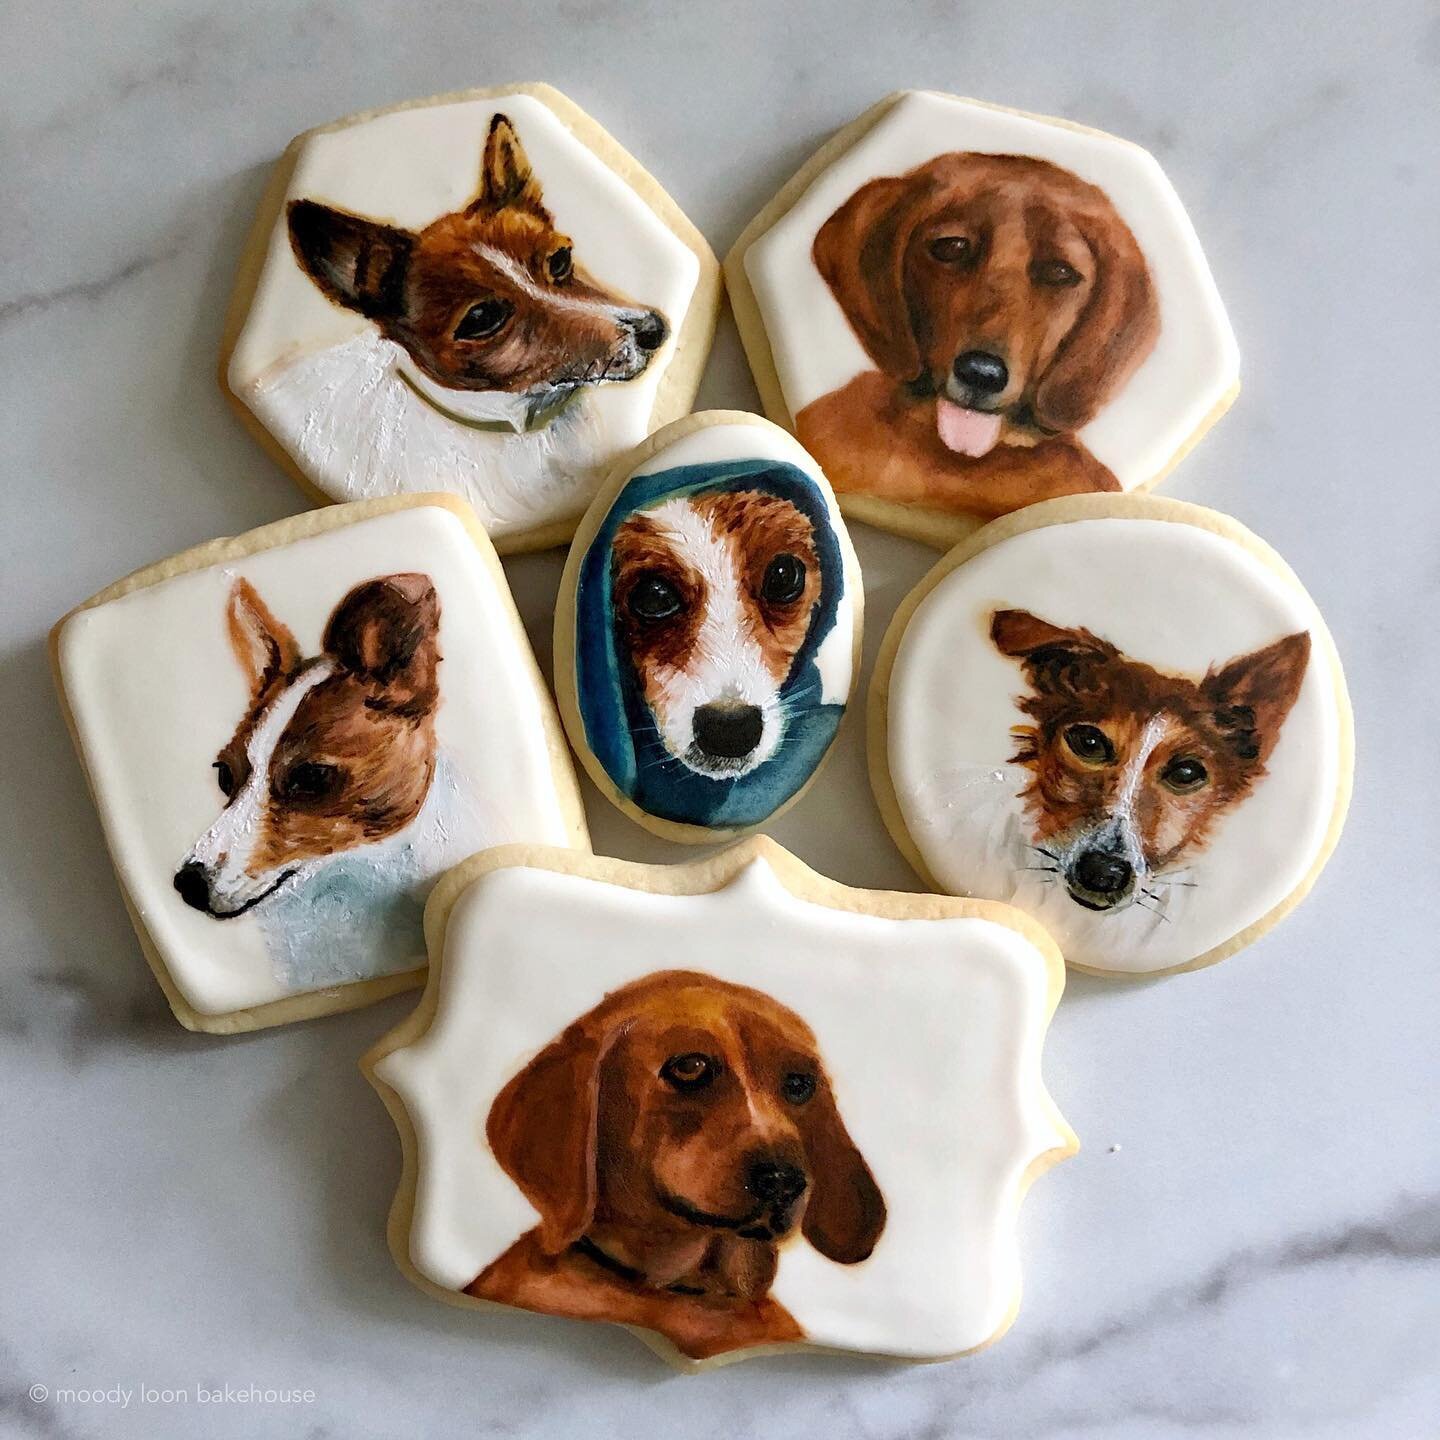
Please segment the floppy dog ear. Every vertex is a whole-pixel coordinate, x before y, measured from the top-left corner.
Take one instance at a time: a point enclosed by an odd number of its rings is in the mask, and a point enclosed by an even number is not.
[[[884,1199],[868,1166],[845,1128],[828,1085],[820,1089],[805,1112],[805,1147],[813,1185],[801,1225],[803,1235],[819,1253],[840,1264],[855,1264],[868,1258],[885,1227],[887,1213]]]
[[[548,220],[549,216],[543,205],[540,185],[511,121],[505,114],[496,114],[491,121],[482,157],[480,188],[471,208],[499,209],[509,207],[529,209]]]
[[[1208,674],[1202,684],[1202,691],[1216,708],[1216,719],[1240,759],[1264,763],[1275,746],[1281,727],[1299,695],[1308,664],[1311,642],[1309,633],[1302,631],[1288,636],[1264,648],[1232,660],[1219,669]]]
[[[401,310],[405,275],[414,241],[410,232],[305,199],[290,202],[287,214],[290,240],[299,265],[329,299],[376,321],[398,317]]]
[[[1098,269],[1090,299],[1037,385],[1033,405],[1034,417],[1043,428],[1057,432],[1073,432],[1089,422],[1125,384],[1153,348],[1159,332],[1159,310],[1147,262],[1131,232],[1116,213],[1110,210],[1080,221]]]
[[[426,575],[404,572],[363,583],[347,593],[327,622],[323,643],[324,651],[346,668],[381,687],[381,693],[370,702],[374,708],[419,716],[433,709],[438,702],[439,627],[440,605],[434,586]]]
[[[258,699],[271,684],[299,663],[301,654],[292,632],[272,615],[250,582],[242,578],[234,581],[228,598],[226,620],[231,647],[250,685],[253,699]]]
[[[1063,628],[1023,610],[998,610],[992,616],[990,631],[992,641],[1003,655],[1021,660],[1027,680],[1038,695],[1079,696],[1087,690],[1092,667],[1119,655],[1115,647],[1084,628]]]
[[[879,178],[866,183],[823,223],[812,246],[813,260],[869,356],[882,371],[899,380],[916,379],[922,364],[904,291],[905,256],[911,233],[927,209],[930,187],[912,176]]]
[[[540,1215],[538,1240],[545,1253],[557,1255],[582,1236],[593,1218],[597,1189],[596,1158],[600,1067],[607,1044],[576,1021],[506,1084],[492,1105],[486,1124],[486,1138],[497,1160]]]

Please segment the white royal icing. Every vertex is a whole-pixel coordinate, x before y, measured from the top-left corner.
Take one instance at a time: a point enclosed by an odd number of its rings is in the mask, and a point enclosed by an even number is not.
[[[920,91],[905,94],[874,127],[813,181],[793,207],[746,250],[743,263],[760,309],[784,398],[792,417],[813,401],[874,368],[810,254],[818,229],[863,183],[880,176],[898,176],[942,153],[958,151],[1032,156],[1055,163],[1105,191],[1145,254],[1158,295],[1161,322],[1158,342],[1134,375],[1077,435],[1127,490],[1159,475],[1237,382],[1239,360],[1235,340],[1193,228],[1172,186],[1153,157],[1138,146],[1101,133],[940,94]]]
[[[890,678],[887,758],[901,817],[929,872],[947,891],[1014,903],[1044,924],[1069,960],[1084,966],[1140,974],[1181,965],[1217,947],[1266,915],[1302,883],[1326,843],[1340,782],[1341,728],[1334,671],[1314,605],[1296,582],[1284,579],[1241,545],[1198,526],[1170,521],[1113,517],[1074,521],[1030,530],[993,545],[943,578],[918,606],[901,639]],[[1017,746],[1010,728],[1031,723],[1016,702],[1031,692],[1019,661],[1001,654],[989,637],[996,609],[1022,609],[1062,627],[1085,627],[1143,665],[1198,680],[1210,669],[1302,630],[1313,637],[1304,679],[1261,778],[1217,817],[1207,844],[1182,859],[1143,904],[1097,913],[1074,902],[1033,847],[1035,830],[1019,798],[1031,772],[1011,762]]]
[[[576,265],[638,307],[659,309],[669,321],[671,336],[636,379],[583,389],[552,422],[528,433],[510,434],[470,428],[452,416],[524,426],[524,416],[509,395],[454,392],[429,380],[364,317],[328,300],[294,260],[283,206],[271,237],[250,311],[230,359],[228,382],[312,482],[338,501],[447,488],[465,496],[496,540],[573,517],[584,508],[610,461],[647,435],[656,395],[699,278],[699,262],[629,185],[568,130],[540,99],[519,94],[406,108],[304,139],[284,200],[307,198],[414,230],[464,206],[477,194],[485,135],[496,112],[511,118],[559,230],[572,238]]]
[[[420,910],[434,876],[479,848],[505,842],[568,843],[567,826],[544,726],[549,702],[537,684],[510,602],[455,514],[436,507],[418,507],[364,520],[211,568],[183,574],[74,615],[61,631],[60,658],[63,678],[114,862],[135,908],[178,989],[196,1011],[217,1014],[424,964]],[[249,683],[227,639],[226,604],[236,579],[247,579],[278,622],[290,628],[304,657],[319,656],[324,626],[342,597],[365,580],[415,571],[430,577],[440,602],[436,771],[419,815],[384,841],[351,848],[311,866],[249,912],[223,921],[184,905],[172,885],[178,865],[189,855],[211,860],[204,841],[245,808],[243,793],[228,811],[211,765],[251,705]],[[230,847],[244,837],[221,835]]]
[[[813,1344],[920,1359],[946,1356],[982,1344],[1006,1325],[1019,1292],[1016,1210],[1032,1162],[1071,1143],[1044,1091],[1040,1063],[1050,980],[1044,956],[1016,930],[981,918],[891,919],[833,909],[791,896],[765,859],[756,859],[713,895],[668,896],[534,868],[502,869],[481,878],[462,893],[448,919],[437,1012],[424,1038],[381,1061],[377,1075],[402,1096],[420,1141],[410,1257],[422,1276],[457,1291],[536,1223],[536,1213],[490,1154],[484,1139],[486,1116],[498,1092],[533,1056],[606,994],[647,974],[679,967],[759,990],[796,1012],[815,1034],[840,1115],[885,1198],[886,1224],[870,1258],[851,1266],[828,1261],[797,1235],[783,1245],[771,1296],[790,1312]]]

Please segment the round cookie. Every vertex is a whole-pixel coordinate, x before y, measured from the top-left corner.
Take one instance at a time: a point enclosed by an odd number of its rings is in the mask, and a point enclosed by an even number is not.
[[[863,597],[859,568],[831,489],[816,463],[790,435],[759,417],[737,412],[709,412],[685,418],[652,437],[617,466],[578,528],[556,602],[556,690],[565,727],[588,772],[608,798],[646,828],[671,839],[699,843],[727,838],[762,825],[797,800],[831,747],[858,669]]]
[[[828,141],[744,231],[726,260],[727,286],[767,415],[794,431],[828,473],[847,514],[929,543],[950,545],[997,515],[1060,495],[1137,490],[1155,484],[1227,407],[1239,389],[1236,344],[1193,228],[1157,161],[1135,145],[1081,126],[932,92],[900,92],[886,98]]]
[[[501,553],[562,543],[616,457],[690,407],[713,334],[720,296],[719,266],[703,238],[664,191],[595,121],[548,85],[466,91],[361,114],[303,134],[290,144],[266,193],[240,272],[223,343],[221,382],[254,432],[309,492],[324,502],[450,489],[470,502]]]
[[[1013,908],[968,900],[852,889],[827,880],[762,836],[687,866],[646,865],[521,845],[473,856],[437,884],[425,916],[433,967],[420,1007],[361,1062],[402,1135],[404,1172],[389,1219],[389,1247],[406,1278],[440,1301],[622,1323],[684,1369],[800,1346],[936,1361],[995,1341],[1015,1318],[1020,1292],[1017,1209],[1032,1180],[1079,1147],[1044,1089],[1040,1051],[1065,978],[1058,950],[1042,929]]]
[[[1304,897],[1336,843],[1349,799],[1353,754],[1351,708],[1331,636],[1298,579],[1276,554],[1232,519],[1194,506],[1152,497],[1092,496],[1054,500],[992,523],[942,559],[897,612],[877,663],[868,709],[871,779],[888,827],[917,872],[936,889],[1014,903],[1051,931],[1070,965],[1098,973],[1148,977],[1213,964],[1257,938]]]

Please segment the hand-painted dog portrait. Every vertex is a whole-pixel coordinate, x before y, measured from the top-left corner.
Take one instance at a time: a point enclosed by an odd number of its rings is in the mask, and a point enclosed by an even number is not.
[[[987,519],[1053,496],[1120,489],[1111,471],[1087,450],[1076,434],[1117,394],[1151,351],[1160,330],[1159,306],[1146,257],[1105,192],[1057,165],[1032,156],[959,152],[940,155],[904,174],[874,178],[855,192],[821,225],[813,244],[812,259],[874,367],[799,410],[796,434],[822,463],[837,489]]]
[[[584,556],[576,587],[575,672],[577,703],[589,749],[619,793],[649,815],[680,824],[719,829],[761,823],[804,785],[833,741],[850,687],[853,625],[843,555],[827,498],[812,477],[787,461],[743,460],[678,467],[635,477],[620,491]]]
[[[1170,674],[1138,662],[1087,629],[1060,627],[1027,611],[1006,609],[994,613],[989,634],[999,653],[1018,661],[1027,689],[1017,702],[1030,723],[1014,729],[1017,748],[1012,758],[1030,777],[1022,793],[1031,830],[1028,867],[1063,887],[1072,902],[1090,911],[1117,912],[1132,904],[1161,913],[1171,886],[1196,884],[1187,866],[1204,850],[1214,826],[1227,811],[1243,802],[1265,775],[1265,766],[1300,691],[1312,650],[1309,632],[1293,633],[1250,653],[1222,661],[1197,678]]]
[[[508,1082],[489,1109],[484,1135],[501,1166],[539,1214],[540,1220],[466,1287],[470,1295],[546,1313],[639,1325],[663,1334],[687,1357],[701,1359],[748,1346],[804,1339],[804,1330],[770,1294],[780,1246],[804,1241],[837,1265],[854,1265],[868,1258],[885,1229],[886,1203],[838,1110],[813,1033],[794,1012],[757,990],[684,970],[655,973],[618,989],[568,1027]]]

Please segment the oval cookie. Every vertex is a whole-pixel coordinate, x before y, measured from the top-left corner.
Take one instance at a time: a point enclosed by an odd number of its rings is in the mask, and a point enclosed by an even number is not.
[[[1349,703],[1334,645],[1310,598],[1283,561],[1235,521],[1198,507],[1146,497],[1086,497],[1051,502],[990,525],[942,560],[896,615],[878,663],[870,701],[870,773],[888,825],[917,871],[939,889],[1015,903],[1047,926],[1071,965],[1098,972],[1146,976],[1211,964],[1249,943],[1304,897],[1338,838],[1351,786],[1352,745]]]
[[[1017,1206],[1032,1179],[1078,1147],[1045,1091],[1039,1062],[1046,1029],[1064,982],[1054,942],[1015,909],[971,901],[848,889],[816,874],[771,841],[757,837],[692,866],[649,866],[532,847],[509,847],[468,860],[438,885],[425,916],[434,968],[421,1007],[361,1062],[402,1133],[407,1166],[389,1225],[392,1254],[407,1277],[436,1298],[625,1324],[682,1367],[799,1345],[931,1361],[978,1348],[1004,1333],[1019,1306]]]
[[[1080,126],[931,92],[904,92],[888,97],[823,146],[740,237],[725,266],[735,313],[769,416],[793,430],[827,472],[848,514],[933,543],[949,545],[992,517],[1059,495],[1138,489],[1155,483],[1226,408],[1239,388],[1236,344],[1192,226],[1157,161],[1135,145]]]
[[[796,799],[828,752],[845,709],[858,663],[863,596],[858,564],[823,472],[790,435],[756,416],[713,411],[687,418],[657,434],[619,467],[581,524],[565,572],[556,611],[556,673],[561,712],[573,744],[596,783],[622,810],[656,833],[683,841],[714,841],[765,823]]]
[[[340,502],[404,492],[451,490],[468,499],[502,552],[563,542],[616,457],[690,406],[713,332],[719,297],[718,267],[705,241],[655,181],[587,115],[547,85],[464,92],[355,116],[301,135],[290,145],[267,192],[232,304],[222,360],[223,382],[251,426],[311,492]]]

